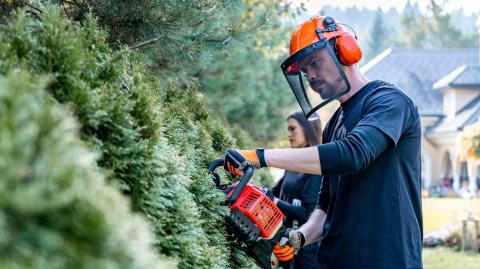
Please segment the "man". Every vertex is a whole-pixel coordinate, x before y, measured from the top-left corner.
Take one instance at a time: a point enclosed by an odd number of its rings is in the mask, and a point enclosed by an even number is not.
[[[416,107],[408,97],[393,85],[382,81],[368,81],[358,70],[355,64],[361,59],[361,51],[355,37],[330,17],[314,17],[298,27],[294,33],[290,45],[290,57],[281,65],[284,73],[302,109],[308,118],[315,118],[317,109],[336,98],[342,104],[329,121],[324,131],[324,144],[300,149],[244,150],[229,149],[224,162],[225,169],[238,176],[242,175],[242,171],[248,164],[257,168],[268,166],[299,172],[324,175],[324,177],[316,208],[306,223],[296,230],[289,231],[274,252],[280,260],[292,259],[293,252],[305,245],[322,239],[317,259],[323,268],[422,268],[422,224],[420,168],[420,145],[421,133],[419,115]],[[311,90],[319,94],[323,101],[316,106]],[[302,82],[304,77],[308,82],[310,89]]]

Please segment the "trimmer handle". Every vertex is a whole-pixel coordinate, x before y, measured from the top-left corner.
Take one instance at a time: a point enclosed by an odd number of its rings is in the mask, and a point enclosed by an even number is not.
[[[216,159],[209,163],[208,168],[207,168],[209,173],[212,174],[213,178],[213,180],[217,189],[220,189],[220,178],[218,174],[214,172],[216,168],[224,164],[224,159]]]
[[[244,188],[246,186],[253,175],[254,169],[252,166],[248,166],[244,171],[244,175],[240,178],[239,183],[238,183],[229,199],[228,199],[226,204],[231,205],[236,202],[236,201],[240,195]],[[212,174],[213,178],[213,180],[217,188],[220,189],[220,178],[217,173],[214,172],[216,168],[223,165],[224,163],[224,159],[214,159],[208,166],[208,171]]]

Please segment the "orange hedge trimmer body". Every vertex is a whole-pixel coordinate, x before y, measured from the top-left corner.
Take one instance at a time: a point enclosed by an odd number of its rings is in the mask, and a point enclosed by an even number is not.
[[[284,216],[278,207],[273,203],[273,195],[269,189],[256,186],[248,183],[253,174],[253,167],[247,167],[243,175],[237,183],[230,185],[220,185],[220,178],[214,171],[217,167],[223,165],[224,159],[219,159],[212,161],[207,168],[212,175],[217,188],[226,194],[226,202],[230,212],[226,219],[229,240],[236,242],[239,248],[243,249],[260,267],[267,269],[271,269],[271,255],[275,244],[279,241],[285,230],[282,223]]]

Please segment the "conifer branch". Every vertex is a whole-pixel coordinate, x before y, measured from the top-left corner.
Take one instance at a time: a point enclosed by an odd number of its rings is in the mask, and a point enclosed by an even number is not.
[[[157,36],[159,37],[156,37],[152,39],[139,43],[133,45],[128,48],[132,49],[137,49],[145,46],[151,44],[155,43],[161,40],[161,36]]]
[[[42,9],[39,8],[32,4],[27,0],[20,0],[18,1],[21,6],[22,4],[29,7],[35,11],[39,13],[35,15],[38,15],[43,13]]]

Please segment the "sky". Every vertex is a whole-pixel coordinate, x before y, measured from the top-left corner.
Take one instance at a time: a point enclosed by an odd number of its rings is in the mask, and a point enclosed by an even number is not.
[[[336,6],[342,8],[350,7],[355,5],[360,8],[364,7],[371,9],[376,9],[379,7],[385,11],[393,7],[400,11],[401,11],[407,2],[407,0],[365,0],[361,1],[355,0],[292,0],[292,3],[296,6],[303,2],[308,12],[313,14],[317,12],[322,6],[327,5]],[[462,6],[466,15],[471,15],[472,12],[479,13],[480,11],[480,0],[451,0],[447,1],[443,0],[438,0],[435,2],[440,3],[445,2],[446,11],[452,11]],[[426,11],[429,0],[410,0],[412,3],[417,2],[422,11]]]

